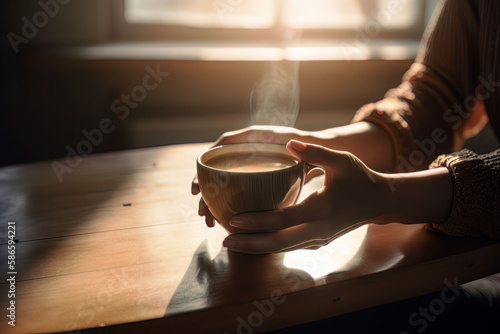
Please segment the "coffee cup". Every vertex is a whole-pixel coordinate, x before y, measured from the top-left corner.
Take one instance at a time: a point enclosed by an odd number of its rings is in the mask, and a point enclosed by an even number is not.
[[[229,222],[234,215],[246,212],[261,211],[279,209],[295,204],[299,196],[304,182],[305,176],[310,169],[309,165],[293,156],[287,150],[285,145],[266,143],[243,143],[218,146],[210,149],[199,156],[197,160],[197,176],[202,197],[215,219],[230,233],[243,233],[248,231],[229,226]]]

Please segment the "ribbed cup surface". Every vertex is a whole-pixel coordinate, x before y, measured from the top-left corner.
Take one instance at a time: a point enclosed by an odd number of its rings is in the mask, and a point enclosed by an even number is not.
[[[289,154],[284,145],[260,144],[234,144],[216,147],[199,156],[197,162],[197,174],[201,192],[204,200],[213,215],[222,226],[231,233],[246,232],[229,225],[229,220],[237,213],[278,209],[294,204],[300,194],[305,174],[305,164]],[[265,169],[258,166],[266,164],[264,160],[269,159],[279,162],[280,169],[261,171],[243,171],[248,164],[250,169]],[[288,163],[288,167],[283,167],[283,162]],[[211,160],[216,162],[211,167]],[[220,160],[225,161],[222,166]]]

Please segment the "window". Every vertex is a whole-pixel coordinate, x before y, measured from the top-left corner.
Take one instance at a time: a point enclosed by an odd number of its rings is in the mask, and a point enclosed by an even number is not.
[[[203,28],[245,28],[249,29],[256,28],[271,28],[274,24],[276,6],[275,2],[268,0],[254,0],[250,1],[236,0],[214,1],[208,0],[125,0],[125,18],[128,22],[135,23],[152,23],[182,26],[189,26]]]
[[[116,10],[119,16],[118,35],[123,38],[155,39],[172,40],[181,36],[185,40],[228,39],[237,40],[248,38],[264,39],[282,38],[279,33],[285,29],[300,29],[306,37],[352,37],[361,30],[378,38],[420,38],[425,26],[426,14],[435,6],[436,0],[419,1],[415,0],[246,0],[118,0],[122,4]]]
[[[159,41],[172,43],[147,44],[149,56],[157,53],[166,57],[173,57],[180,52],[184,52],[183,59],[206,60],[322,60],[409,59],[415,58],[420,39],[431,14],[438,0],[213,0],[116,0],[112,3],[113,25],[113,40],[118,41]]]

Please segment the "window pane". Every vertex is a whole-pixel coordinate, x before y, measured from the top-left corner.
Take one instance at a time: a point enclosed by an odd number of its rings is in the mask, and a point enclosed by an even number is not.
[[[150,23],[174,25],[201,27],[250,28],[269,28],[274,25],[276,16],[275,12],[276,8],[274,0],[254,0],[250,1],[240,0],[125,0],[125,16],[127,21],[133,23]]]
[[[421,7],[424,1],[404,0],[312,0],[307,1],[301,0],[285,0],[284,5],[284,13],[283,21],[286,26],[297,28],[322,28],[345,29],[359,29],[371,25],[376,25],[383,29],[403,29],[413,27],[421,15]]]
[[[424,1],[406,0],[378,0],[378,7],[377,14],[372,15],[371,18],[376,18],[382,23],[387,22],[387,28],[392,29],[404,29],[416,24],[423,14]]]

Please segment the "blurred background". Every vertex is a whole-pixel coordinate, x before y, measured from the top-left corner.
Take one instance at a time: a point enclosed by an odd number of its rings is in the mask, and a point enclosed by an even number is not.
[[[299,63],[300,110],[295,126],[302,129],[313,130],[346,124],[361,105],[381,99],[388,89],[397,86],[416,55],[420,39],[438,0],[308,0],[59,0],[21,1],[7,0],[0,5],[3,36],[1,50],[1,116],[0,135],[1,147],[0,166],[65,157],[69,147],[75,149],[80,141],[88,139],[84,133],[100,128],[103,119],[109,119],[113,130],[94,138],[93,153],[170,144],[213,141],[223,132],[251,125],[249,99],[252,89],[269,63]],[[493,140],[489,133],[486,142]],[[481,149],[489,149],[480,143]]]

